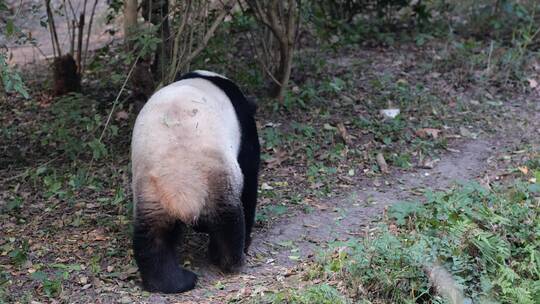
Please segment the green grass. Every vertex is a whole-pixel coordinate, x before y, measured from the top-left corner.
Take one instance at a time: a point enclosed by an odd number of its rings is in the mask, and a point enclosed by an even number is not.
[[[313,303],[322,304],[342,304],[351,303],[334,288],[326,284],[316,284],[318,285],[311,286],[302,291],[282,292],[269,295],[264,301],[264,303],[273,304],[283,303],[296,304],[309,304]]]
[[[389,209],[386,220],[373,232],[368,233],[366,238],[333,243],[330,250],[322,254],[305,272],[304,278],[309,282],[318,282],[315,288],[323,288],[325,293],[314,293],[310,290],[300,292],[287,290],[277,292],[258,301],[265,303],[276,303],[276,297],[290,303],[301,303],[304,298],[315,297],[312,303],[323,303],[329,294],[339,303],[346,303],[346,299],[361,303],[454,303],[436,291],[443,289],[453,289],[465,303],[540,303],[540,184],[515,183],[512,187],[488,190],[475,183],[469,183],[448,192],[431,192],[425,195],[425,203],[415,202],[405,202],[397,204]],[[435,289],[428,276],[441,267],[451,275]],[[340,286],[344,291],[338,292]]]

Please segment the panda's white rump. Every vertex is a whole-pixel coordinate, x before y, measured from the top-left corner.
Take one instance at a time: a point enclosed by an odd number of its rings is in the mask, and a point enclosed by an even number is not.
[[[200,216],[217,209],[215,204],[224,204],[237,203],[242,186],[242,176],[237,160],[240,138],[239,123],[231,103],[221,90],[205,79],[193,78],[174,83],[156,92],[141,111],[136,121],[133,133],[132,154],[133,192],[138,209],[165,214],[189,223],[195,222]]]

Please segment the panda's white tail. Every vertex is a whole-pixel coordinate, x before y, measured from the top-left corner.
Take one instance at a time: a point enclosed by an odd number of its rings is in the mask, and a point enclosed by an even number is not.
[[[207,201],[208,195],[208,190],[205,183],[200,183],[201,179],[195,178],[198,176],[192,174],[189,182],[185,176],[191,176],[185,174],[181,174],[167,170],[169,172],[160,172],[163,174],[158,175],[150,173],[144,178],[137,183],[137,189],[135,195],[139,196],[138,208],[147,209],[153,209],[155,213],[159,214],[161,213],[173,218],[182,220],[185,224],[191,224],[197,221]]]

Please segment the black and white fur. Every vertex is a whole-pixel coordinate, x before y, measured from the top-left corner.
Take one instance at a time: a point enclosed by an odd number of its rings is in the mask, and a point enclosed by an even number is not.
[[[218,74],[206,71],[195,71],[183,76],[177,81],[157,91],[146,104],[137,117],[132,137],[132,168],[135,211],[133,247],[145,290],[169,293],[183,292],[194,288],[197,278],[194,273],[179,266],[176,251],[177,242],[186,224],[209,234],[210,241],[208,251],[211,262],[228,272],[235,271],[243,265],[250,242],[256,207],[260,148],[254,116],[255,108],[232,81]]]

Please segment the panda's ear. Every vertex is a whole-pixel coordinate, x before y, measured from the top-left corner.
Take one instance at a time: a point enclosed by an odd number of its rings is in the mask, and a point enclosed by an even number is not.
[[[246,97],[246,101],[247,107],[248,110],[250,115],[255,115],[257,110],[257,105],[254,99]]]

